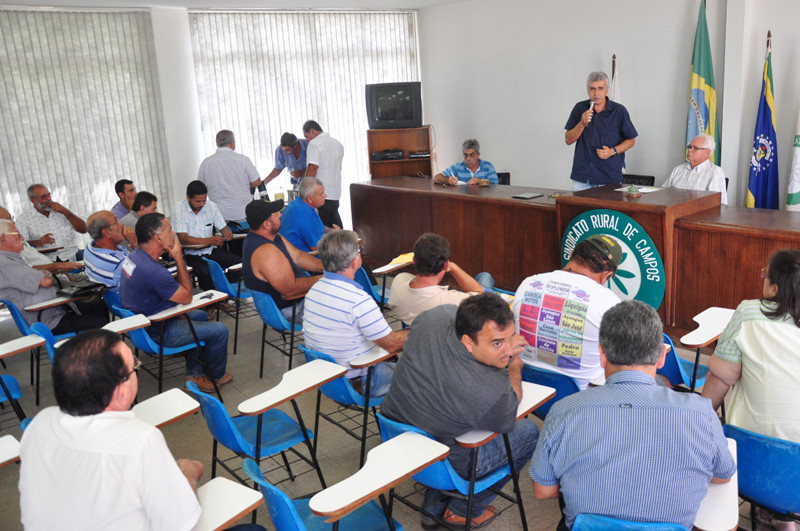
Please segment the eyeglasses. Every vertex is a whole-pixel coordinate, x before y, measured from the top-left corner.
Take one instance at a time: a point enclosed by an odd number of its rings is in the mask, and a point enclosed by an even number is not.
[[[710,148],[699,147],[691,145],[687,145],[687,150],[691,151],[695,151],[710,150]]]
[[[139,358],[134,356],[134,362],[133,369],[124,376],[120,381],[120,383],[123,383],[127,381],[133,373],[138,373],[138,370],[142,367],[142,363]]]
[[[9,235],[13,235],[20,236],[20,232],[6,232],[5,234]]]

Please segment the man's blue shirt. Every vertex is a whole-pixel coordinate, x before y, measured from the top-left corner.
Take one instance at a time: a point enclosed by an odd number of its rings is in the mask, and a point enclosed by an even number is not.
[[[604,385],[568,396],[553,405],[547,417],[529,469],[532,479],[543,486],[559,485],[566,505],[564,511],[567,526],[571,528],[574,518],[581,513],[599,514],[633,521],[677,523],[691,528],[701,501],[705,497],[711,477],[730,478],[736,471],[736,464],[729,452],[722,428],[709,400],[690,393],[680,393],[656,384],[653,378],[641,371],[630,370],[613,373]]]
[[[622,182],[622,171],[625,161],[625,153],[614,155],[604,160],[599,158],[596,151],[604,146],[612,148],[626,140],[635,138],[638,134],[630,119],[628,112],[624,106],[607,99],[606,106],[602,112],[594,114],[593,118],[576,142],[570,179],[576,181],[593,185],[601,185]],[[589,100],[584,100],[575,105],[565,126],[567,132],[578,125],[584,112],[589,109]]]
[[[282,214],[280,234],[286,238],[292,245],[305,252],[309,252],[312,247],[316,247],[320,239],[324,234],[325,228],[316,210],[303,201],[301,198],[297,197],[288,204]]]
[[[488,179],[493,184],[499,184],[498,176],[492,163],[479,158],[479,167],[473,176],[464,161],[456,163],[447,168],[443,173],[447,176],[456,176],[461,182],[467,182],[474,177],[481,179]]]
[[[279,145],[276,149],[274,167],[281,170],[286,169],[290,172],[297,170],[305,170],[307,165],[306,162],[306,154],[308,142],[304,139],[298,139],[301,147],[301,151],[299,157],[295,157],[292,153],[288,154],[283,151],[283,147]]]

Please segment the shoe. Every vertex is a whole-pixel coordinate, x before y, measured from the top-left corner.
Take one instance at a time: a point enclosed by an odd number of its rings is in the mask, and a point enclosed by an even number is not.
[[[479,528],[484,526],[491,522],[497,515],[497,509],[491,505],[486,507],[486,508],[482,514],[473,518],[471,528]],[[447,509],[444,514],[443,519],[448,523],[455,526],[465,526],[466,522],[466,517],[460,516]]]
[[[208,376],[204,375],[197,375],[193,376],[188,376],[186,379],[187,382],[191,381],[196,385],[200,391],[207,393],[214,393],[215,391],[214,385],[212,381]],[[226,374],[228,377],[229,375],[227,372]]]
[[[230,315],[231,315],[235,316],[236,312],[236,307],[235,303],[228,302],[226,301],[227,302],[222,302],[218,303],[218,305],[219,309]]]
[[[216,380],[216,382],[218,386],[222,386],[232,381],[232,375],[228,372],[226,372],[222,377]]]

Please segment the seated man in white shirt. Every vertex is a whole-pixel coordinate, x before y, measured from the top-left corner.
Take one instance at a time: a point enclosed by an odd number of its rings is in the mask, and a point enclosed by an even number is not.
[[[702,134],[694,138],[687,148],[687,155],[688,163],[681,164],[674,168],[670,176],[662,186],[666,188],[672,187],[695,190],[721,192],[721,204],[727,205],[726,179],[723,169],[709,161],[710,156],[717,146],[713,136]]]
[[[21,252],[21,256],[26,263],[33,268],[38,270],[47,271],[54,275],[66,273],[83,267],[80,262],[54,262],[44,254],[33,248],[27,241],[23,241],[23,247]],[[14,220],[9,211],[0,205],[0,219],[14,222]],[[63,280],[69,281],[68,278]]]
[[[414,261],[416,276],[406,273],[399,273],[392,282],[388,304],[396,316],[406,324],[411,325],[417,315],[427,310],[443,304],[457,305],[470,296],[484,291],[493,287],[493,280],[488,273],[480,273],[476,279],[464,271],[454,262],[450,261],[450,247],[447,239],[434,233],[425,233],[418,238],[414,247]],[[451,289],[445,285],[440,285],[444,277],[449,272],[462,291]]]
[[[34,419],[23,435],[20,448],[21,462],[19,487],[22,525],[28,529],[191,529],[200,518],[201,508],[194,491],[203,472],[201,462],[174,459],[160,430],[136,418],[130,409],[138,390],[138,370],[140,363],[119,335],[99,328],[76,336],[61,347],[53,365],[53,384],[58,407],[45,408]]]

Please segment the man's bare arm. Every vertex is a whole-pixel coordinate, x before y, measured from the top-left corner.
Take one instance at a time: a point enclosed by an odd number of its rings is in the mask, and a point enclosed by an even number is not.
[[[322,262],[317,258],[305,252],[298,249],[285,238],[283,240],[291,257],[296,264],[305,270],[311,272],[317,272],[321,273],[323,270]],[[312,250],[316,250],[315,246]]]
[[[373,342],[390,353],[399,352],[403,347],[407,339],[410,329],[404,329],[406,330],[394,331],[380,339],[374,340]]]
[[[262,183],[266,185],[268,183],[274,179],[276,177],[282,172],[282,169],[274,168],[273,169],[268,175],[263,178]],[[251,187],[257,187],[258,185],[259,184],[253,185],[255,184],[251,183]]]
[[[204,471],[204,465],[198,461],[186,459],[178,459],[177,462],[179,468],[188,481],[194,491],[197,491],[199,481],[201,478]]]
[[[321,277],[317,276],[307,277],[295,277],[290,264],[284,255],[274,245],[265,245],[256,250],[252,258],[253,269],[256,277],[269,283],[285,298],[289,299],[304,295]]]
[[[559,493],[559,485],[549,486],[539,485],[536,481],[533,481],[533,486],[534,494],[537,499],[548,499],[557,498]]]
[[[182,233],[176,233],[182,245],[209,245],[207,246],[216,245],[222,245],[224,242],[224,238],[221,236],[213,235],[207,238],[203,238],[190,236],[186,233],[180,232]]]
[[[483,287],[470,275],[468,274],[456,264],[450,260],[447,272],[451,274],[458,284],[461,289],[466,292],[472,292],[481,293],[485,291]]]
[[[182,246],[176,237],[175,243],[171,249],[167,249],[170,255],[176,263],[177,280],[179,287],[173,295],[168,299],[179,304],[187,304],[192,301],[192,283],[191,278],[188,272],[182,252]]]
[[[87,226],[84,220],[74,214],[68,209],[59,203],[55,202],[51,202],[51,207],[53,211],[64,215],[76,231],[82,234],[87,233]]]
[[[318,164],[308,164],[306,168],[305,176],[308,177],[313,177],[317,175],[318,168]]]

